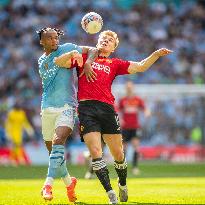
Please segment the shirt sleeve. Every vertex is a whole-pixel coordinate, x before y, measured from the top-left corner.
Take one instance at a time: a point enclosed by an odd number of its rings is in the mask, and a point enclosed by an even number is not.
[[[122,75],[129,74],[128,69],[128,68],[130,64],[130,63],[131,62],[120,59],[116,59],[115,65],[117,70],[116,75]]]
[[[69,52],[73,50],[76,50],[80,53],[82,53],[82,48],[75,44],[69,43],[65,43],[65,45],[64,43],[62,47],[63,53]]]

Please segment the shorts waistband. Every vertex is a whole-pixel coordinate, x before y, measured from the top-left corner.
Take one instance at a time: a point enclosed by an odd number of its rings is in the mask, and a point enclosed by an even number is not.
[[[80,100],[79,105],[90,105],[88,104],[96,105],[100,105],[98,104],[109,106],[113,108],[113,105],[103,102],[96,100],[83,100],[85,101],[81,101]]]
[[[68,109],[74,109],[75,111],[76,108],[70,105],[66,104],[62,107],[49,107],[42,110],[41,112],[61,112]]]

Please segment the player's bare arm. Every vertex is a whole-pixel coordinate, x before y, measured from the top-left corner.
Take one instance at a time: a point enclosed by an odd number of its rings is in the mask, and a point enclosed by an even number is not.
[[[94,62],[98,55],[98,50],[97,48],[82,46],[82,53],[87,53],[87,59],[84,65],[84,70],[80,76],[81,77],[84,73],[86,76],[86,78],[88,82],[92,81],[93,82],[96,78],[96,74],[93,70],[91,66],[92,63]],[[58,66],[66,68],[71,68],[72,62],[74,65],[75,61],[79,67],[82,67],[83,65],[83,59],[81,54],[76,50],[73,51],[69,52],[68,52],[56,58],[55,59],[54,61]],[[72,61],[73,59],[73,63]]]
[[[173,52],[173,51],[170,50],[165,48],[160,48],[162,49],[157,50],[150,55],[150,56],[143,60],[139,62],[136,62],[130,61],[130,66],[128,67],[128,71],[131,75],[132,74],[139,72],[143,72],[150,68],[150,66],[154,64],[160,57],[165,56]]]
[[[94,80],[96,80],[97,75],[94,71],[91,65],[96,59],[98,57],[98,53],[99,53],[97,48],[92,47],[82,46],[82,51],[83,53],[87,53],[88,55],[86,62],[85,62],[83,71],[79,77],[83,76],[85,73],[86,78],[88,82],[94,82]]]
[[[76,62],[78,66],[82,66],[83,64],[83,60],[82,55],[76,50],[72,50],[74,51],[68,52],[66,53],[61,55],[61,56],[55,58],[54,60],[55,64],[61,67],[67,68],[71,68],[72,62],[72,60],[74,64]]]

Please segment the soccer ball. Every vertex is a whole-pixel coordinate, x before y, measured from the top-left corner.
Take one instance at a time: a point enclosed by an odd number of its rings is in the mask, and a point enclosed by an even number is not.
[[[82,18],[81,23],[82,27],[86,32],[90,34],[94,34],[98,32],[102,29],[103,24],[103,20],[101,16],[98,14],[94,12],[90,12],[88,13]]]

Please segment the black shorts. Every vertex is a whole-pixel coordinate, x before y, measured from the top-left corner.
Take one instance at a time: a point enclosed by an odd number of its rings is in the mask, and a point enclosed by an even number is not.
[[[78,115],[80,123],[80,134],[82,142],[83,140],[83,135],[84,135],[91,132],[99,132],[102,134],[119,134],[122,132],[121,131],[118,114],[115,111],[113,106],[99,101],[93,100],[85,100],[87,101],[82,101],[79,103],[78,110]]]
[[[138,139],[142,137],[142,130],[138,128],[139,129],[123,129],[122,131],[123,141],[128,142],[130,141],[134,138],[138,138]]]

